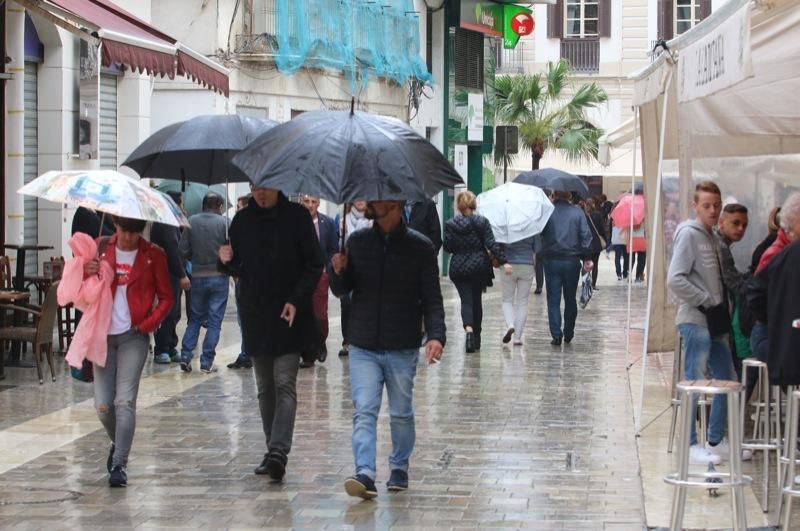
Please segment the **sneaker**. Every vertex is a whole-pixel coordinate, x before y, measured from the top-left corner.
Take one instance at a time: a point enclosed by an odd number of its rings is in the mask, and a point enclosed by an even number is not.
[[[516,339],[513,341],[513,345],[516,346],[521,346],[524,344],[522,339],[520,338],[521,339]]]
[[[191,373],[192,371],[191,362],[181,361],[180,364],[180,370],[186,373]]]
[[[347,494],[354,497],[361,497],[362,499],[369,500],[377,497],[378,493],[373,480],[364,474],[357,474],[346,479],[344,484]]]
[[[349,348],[347,345],[343,345],[343,346],[338,353],[338,356],[341,357],[345,357],[349,356]]]
[[[398,469],[393,469],[391,472],[390,477],[386,484],[389,491],[403,491],[408,489],[408,475],[405,471]]]
[[[169,354],[167,353],[159,353],[161,354],[157,354],[154,358],[154,363],[159,364],[169,364],[171,360]]]
[[[553,346],[560,346],[562,343],[562,338],[560,337],[555,337],[551,340],[550,344]]]
[[[624,278],[620,275],[617,276],[618,281],[622,281],[623,279]]]
[[[170,362],[173,363],[180,363],[182,360],[180,353],[175,353],[170,356]]]
[[[721,442],[714,446],[707,442],[705,448],[711,453],[718,456],[723,461],[728,461],[730,454],[730,448],[727,439],[723,439]],[[752,459],[752,450],[748,449],[742,449],[742,455],[741,457],[742,461],[748,461]]]
[[[217,367],[214,365],[207,367],[200,366],[200,370],[202,373],[209,374],[214,373],[218,371]]]
[[[515,331],[514,327],[509,327],[502,339],[502,344],[506,344],[510,342]]]
[[[715,465],[720,464],[722,460],[719,455],[709,452],[706,448],[702,447],[698,444],[695,444],[690,447],[689,458],[690,465],[707,465],[711,463]]]
[[[119,466],[114,466],[109,475],[109,483],[110,487],[127,487],[127,476],[125,467],[117,465]]]
[[[113,461],[113,457],[115,449],[115,447],[114,443],[112,443],[110,449],[106,464],[108,473],[110,474],[112,470]]]

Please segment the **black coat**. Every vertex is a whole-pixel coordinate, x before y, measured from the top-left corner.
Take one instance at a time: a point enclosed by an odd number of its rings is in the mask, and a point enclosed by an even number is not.
[[[112,236],[116,231],[113,221],[112,216],[108,214],[104,216],[100,213],[94,211],[84,207],[78,207],[73,218],[71,228],[71,234],[73,235],[77,232],[81,232],[89,235],[93,238],[97,238],[100,236]],[[103,233],[99,234],[101,222],[101,218],[103,221]]]
[[[403,225],[388,236],[384,236],[376,224],[370,229],[363,229],[352,234],[347,243],[348,265],[341,275],[330,275],[330,288],[338,297],[352,292],[347,340],[354,346],[373,351],[415,349],[420,347],[423,318],[428,338],[439,340],[444,346],[446,337],[443,302],[439,280],[436,254],[430,241],[417,232]]]
[[[253,198],[247,207],[237,212],[230,226],[229,235],[234,254],[233,260],[223,269],[240,280],[240,311],[245,351],[251,356],[278,356],[289,353],[298,353],[315,347],[319,344],[318,329],[313,312],[311,298],[323,269],[323,258],[310,214],[303,206],[290,202],[282,193],[276,206],[268,209],[259,207]],[[286,302],[296,306],[297,312],[292,328],[280,316]]]
[[[442,246],[441,224],[435,202],[429,199],[422,202],[415,202],[412,206],[407,224],[409,228],[413,229],[427,237],[433,245],[437,254]]]
[[[589,227],[592,234],[592,240],[589,251],[593,254],[600,254],[603,250],[603,246],[600,240],[601,236],[607,243],[608,239],[605,229],[605,218],[601,212],[596,211],[589,214],[587,214],[587,222],[589,223]]]
[[[157,245],[163,249],[167,257],[168,270],[171,277],[178,279],[182,278],[186,275],[185,264],[179,249],[179,244],[181,236],[181,228],[160,223],[153,223],[151,228],[150,239],[151,243]]]
[[[488,283],[491,271],[491,266],[487,251],[488,249],[502,264],[506,261],[501,245],[495,241],[490,223],[485,217],[474,214],[469,216],[457,216],[447,221],[444,232],[444,250],[452,254],[449,267],[449,276],[454,281],[483,279]]]
[[[769,343],[767,362],[769,368],[770,384],[775,385],[800,385],[800,328],[794,327],[793,322],[800,318],[800,264],[800,242],[794,242],[777,255],[757,277],[768,285],[767,306],[767,320]]]
[[[333,255],[339,252],[339,247],[338,228],[333,219],[323,214],[318,213],[319,237],[319,241],[325,262],[326,268],[330,266],[330,262]]]

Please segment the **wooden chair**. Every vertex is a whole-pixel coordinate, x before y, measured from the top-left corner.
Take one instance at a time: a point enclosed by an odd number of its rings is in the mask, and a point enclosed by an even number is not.
[[[57,325],[59,344],[59,350],[62,354],[67,352],[77,325],[75,310],[71,303],[66,306],[59,306],[57,317]],[[60,280],[63,274],[65,263],[64,257],[51,257],[49,262],[43,262],[43,271],[44,277],[48,278],[50,283],[55,282]]]
[[[34,357],[40,384],[43,384],[42,367],[42,353],[46,355],[53,382],[56,379],[52,353],[53,333],[56,316],[58,312],[57,293],[58,282],[54,282],[49,288],[43,305],[40,309],[32,306],[12,305],[6,305],[5,308],[27,313],[34,316],[34,326],[7,326],[0,328],[0,342],[4,343],[14,341],[27,342],[32,344]]]

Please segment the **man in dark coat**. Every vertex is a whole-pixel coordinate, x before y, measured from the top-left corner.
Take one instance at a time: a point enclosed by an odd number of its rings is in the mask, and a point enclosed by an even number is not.
[[[352,292],[349,336],[350,346],[349,369],[354,410],[352,443],[357,473],[345,481],[345,490],[350,495],[369,499],[375,497],[377,421],[384,385],[388,393],[392,450],[389,460],[391,472],[387,485],[390,490],[405,490],[408,486],[408,467],[415,440],[414,412],[412,405],[413,384],[422,334],[420,324],[424,320],[427,333],[426,356],[428,363],[435,363],[441,358],[445,337],[444,311],[434,248],[430,241],[414,230],[408,229],[403,220],[403,203],[399,201],[377,201],[368,203],[367,216],[374,221],[373,227],[354,233],[347,243],[347,252],[334,255],[332,261],[331,288],[338,297]]]
[[[160,223],[152,223],[150,238],[151,243],[160,246],[166,253],[171,286],[175,303],[154,334],[154,362],[159,364],[180,363],[181,357],[177,349],[179,339],[176,331],[176,327],[181,318],[181,293],[190,289],[191,283],[187,275],[184,262],[179,249],[179,244],[181,236],[181,228]],[[178,207],[182,207],[181,192],[169,191],[167,193],[174,201]]]
[[[311,300],[323,267],[324,261],[310,215],[303,206],[291,202],[276,189],[253,188],[251,202],[234,217],[229,230],[230,244],[220,247],[219,258],[228,273],[239,278],[241,289],[240,307],[245,349],[254,364],[260,412],[268,451],[259,467],[255,469],[255,474],[268,474],[275,482],[283,479],[292,441],[297,404],[296,382],[301,352],[308,350],[309,343],[318,344],[318,335]]]
[[[442,246],[442,228],[435,202],[429,198],[424,201],[410,201],[406,203],[404,210],[404,216],[408,228],[415,230],[428,238],[433,245],[437,256]]]
[[[71,234],[73,235],[77,232],[81,232],[89,235],[93,238],[97,238],[100,236],[110,236],[116,233],[111,214],[105,216],[90,209],[83,207],[78,207],[73,218],[71,228]],[[100,234],[101,218],[103,226],[102,234]]]

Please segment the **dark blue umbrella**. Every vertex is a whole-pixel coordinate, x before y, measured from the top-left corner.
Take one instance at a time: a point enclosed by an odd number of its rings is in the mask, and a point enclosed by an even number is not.
[[[527,171],[520,174],[514,179],[514,182],[549,189],[554,191],[571,192],[585,198],[590,197],[589,189],[585,182],[578,176],[557,169],[549,168]]]
[[[352,111],[320,111],[308,112],[270,130],[233,158],[233,163],[258,186],[279,189],[287,195],[308,194],[323,198],[338,204],[361,200],[421,200],[431,197],[442,190],[463,184],[463,180],[439,150],[399,120]]]
[[[270,120],[238,115],[204,115],[164,127],[152,135],[136,148],[123,164],[131,168],[143,177],[169,179],[199,183],[209,185],[231,182],[247,182],[248,178],[230,163],[231,157],[238,153],[254,140],[278,124]]]

